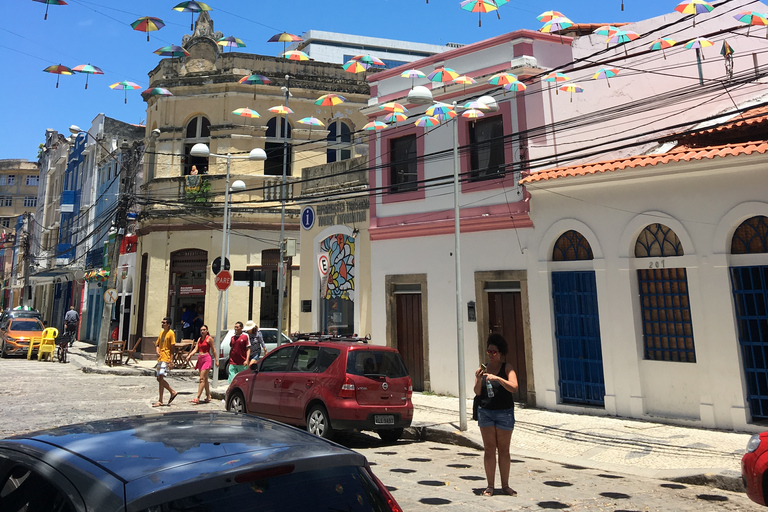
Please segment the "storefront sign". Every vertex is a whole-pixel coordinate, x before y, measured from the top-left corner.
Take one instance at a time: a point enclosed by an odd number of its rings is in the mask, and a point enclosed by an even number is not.
[[[347,201],[343,201],[318,205],[316,207],[318,219],[317,224],[320,226],[343,225],[359,223],[364,223],[367,219],[367,212],[369,208],[369,198],[362,198]]]
[[[181,285],[179,288],[179,295],[182,296],[205,295],[206,285]]]

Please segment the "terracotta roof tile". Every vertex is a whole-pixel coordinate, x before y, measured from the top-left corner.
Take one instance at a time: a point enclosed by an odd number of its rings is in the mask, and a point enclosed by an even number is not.
[[[765,106],[753,109],[737,114],[732,122],[708,129],[705,129],[695,133],[697,134],[709,134],[717,132],[724,132],[736,128],[745,126],[756,125],[768,122],[768,106]]]
[[[699,148],[681,147],[662,154],[639,155],[613,160],[552,169],[535,172],[522,179],[519,183],[524,184],[572,176],[581,176],[635,168],[646,167],[675,162],[710,159],[717,157],[735,156],[745,154],[759,153],[763,154],[768,153],[768,140]]]

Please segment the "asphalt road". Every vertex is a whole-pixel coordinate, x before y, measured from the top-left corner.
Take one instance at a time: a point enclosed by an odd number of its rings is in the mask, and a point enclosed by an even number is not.
[[[339,435],[337,441],[364,454],[369,460],[375,473],[390,489],[405,511],[433,509],[443,511],[567,510],[572,511],[755,511],[764,509],[748,500],[746,495],[706,487],[692,486],[549,462],[544,460],[513,456],[511,486],[517,490],[518,497],[499,495],[488,498],[480,495],[485,486],[481,452],[463,447],[405,440],[389,445],[383,444],[376,435],[361,434]],[[153,377],[120,376],[84,373],[73,365],[12,359],[0,359],[0,371],[4,377],[0,401],[0,437],[79,422],[139,414],[159,414],[173,410],[225,410],[222,402],[194,406],[190,402],[197,388],[196,379],[191,377],[172,377],[170,383],[180,394],[171,406],[152,408],[151,404],[157,399],[157,383]],[[497,480],[497,495],[501,489]]]

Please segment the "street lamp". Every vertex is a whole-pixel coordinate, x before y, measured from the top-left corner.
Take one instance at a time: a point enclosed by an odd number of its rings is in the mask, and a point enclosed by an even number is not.
[[[460,227],[459,184],[460,169],[458,147],[458,114],[453,118],[453,175],[454,197],[454,227],[455,263],[457,334],[458,376],[459,398],[460,430],[467,431],[466,392],[463,323],[462,297]],[[431,105],[434,101],[431,91],[423,86],[414,86],[408,95],[408,101],[414,104],[423,105]],[[489,96],[483,96],[477,100],[487,106],[488,110],[497,111],[498,107],[495,100]],[[457,105],[454,101],[453,107],[455,111]]]
[[[201,143],[197,143],[190,149],[190,155],[196,157],[207,158],[211,157],[226,158],[226,176],[222,242],[220,271],[224,269],[227,258],[229,243],[229,202],[230,180],[230,168],[232,159],[248,159],[254,161],[262,161],[266,160],[266,154],[264,150],[260,148],[256,148],[251,151],[247,157],[241,156],[232,156],[231,153],[224,154],[219,154],[211,153],[207,145]],[[223,292],[219,291],[217,315],[217,319],[214,344],[217,359],[220,353],[222,337],[221,334],[221,326],[222,304],[224,296]],[[218,370],[214,365],[213,376],[213,387],[215,388],[218,384]]]
[[[223,261],[227,261],[230,255],[230,245],[232,220],[232,212],[230,207],[230,209],[227,221],[227,227],[226,234],[227,238],[226,243],[226,259]],[[224,294],[224,306],[223,323],[225,327],[228,325],[228,293],[229,289],[228,287]],[[230,192],[239,192],[246,189],[246,184],[241,180],[235,180],[230,188]]]

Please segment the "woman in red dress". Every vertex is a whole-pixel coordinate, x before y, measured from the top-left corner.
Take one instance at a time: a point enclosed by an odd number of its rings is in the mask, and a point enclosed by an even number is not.
[[[208,329],[207,325],[203,325],[200,329],[200,336],[196,342],[194,348],[186,358],[188,362],[194,354],[198,352],[198,357],[195,369],[199,370],[200,374],[199,385],[197,395],[190,403],[201,404],[200,397],[204,389],[207,397],[202,403],[209,403],[211,400],[211,395],[208,375],[209,371],[212,367],[212,362],[214,362],[217,369],[219,364],[214,345],[214,340],[208,333]]]

